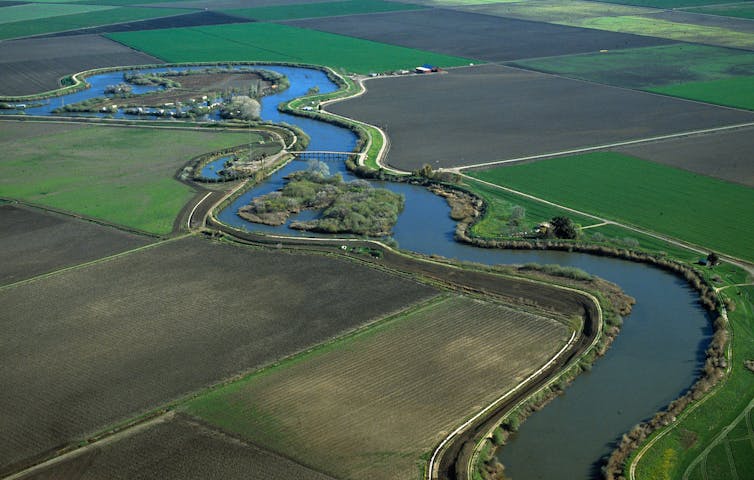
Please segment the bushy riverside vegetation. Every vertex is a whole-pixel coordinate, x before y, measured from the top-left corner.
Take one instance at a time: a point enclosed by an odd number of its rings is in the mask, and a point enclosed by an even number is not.
[[[691,403],[691,408],[679,416],[676,410],[649,423],[677,418],[671,429],[666,432],[660,431],[663,435],[644,455],[636,465],[637,479],[680,478],[685,474],[691,474],[690,478],[732,478],[731,468],[738,469],[738,478],[749,478],[744,475],[754,463],[754,450],[750,448],[744,450],[737,448],[733,451],[733,465],[723,460],[719,477],[711,476],[698,472],[704,465],[703,458],[705,448],[715,441],[723,428],[737,424],[754,396],[754,384],[751,371],[746,368],[746,361],[754,357],[754,288],[748,286],[727,288],[722,295],[723,302],[727,305],[727,330],[732,334],[730,338],[732,356],[718,354],[716,363],[710,353],[717,353],[723,346],[725,331],[716,334],[709,348],[702,381],[677,402],[685,404]],[[653,430],[648,428],[646,423],[634,428],[620,443],[629,451],[639,446],[641,440],[656,437],[647,435]],[[706,397],[702,397],[709,378],[724,377],[718,386]],[[729,440],[722,438],[718,446],[710,452],[711,457]],[[718,460],[709,458],[710,466]],[[725,322],[726,318],[720,318],[716,322]],[[728,438],[736,437],[732,430]]]
[[[314,161],[309,170],[291,174],[285,186],[281,191],[272,193],[253,199],[251,204],[241,208],[238,213],[243,218],[252,222],[270,225],[283,225],[290,216],[305,210],[320,210],[321,217],[308,221],[293,221],[290,226],[295,229],[328,233],[347,233],[380,236],[388,235],[397,221],[398,215],[403,208],[403,197],[388,190],[373,188],[369,183],[362,180],[344,182],[340,175],[330,176],[325,164]]]
[[[622,323],[622,317],[629,314],[635,300],[621,291],[620,287],[595,277],[578,269],[553,265],[528,264],[515,269],[522,274],[541,274],[546,277],[560,277],[565,285],[592,293],[599,302],[603,313],[602,331],[594,344],[585,351],[576,361],[529,397],[499,419],[499,425],[477,447],[476,455],[470,461],[474,462],[472,466],[472,480],[506,480],[505,469],[495,456],[495,451],[506,444],[510,436],[517,431],[526,418],[543,407],[557,396],[563,394],[568,385],[580,374],[591,369],[594,362],[606,352],[618,334]],[[573,328],[580,328],[575,323]],[[465,468],[462,464],[457,468]]]
[[[508,239],[489,239],[473,234],[470,223],[461,223],[456,233],[459,240],[487,248],[535,248],[558,249],[611,256],[642,262],[673,272],[682,277],[699,292],[701,304],[714,315],[714,335],[706,350],[706,361],[700,378],[689,390],[648,421],[640,424],[624,435],[603,469],[604,477],[611,480],[625,480],[627,465],[638,448],[656,432],[672,425],[672,430],[642,458],[637,471],[638,479],[678,478],[721,429],[731,423],[751,399],[751,373],[746,366],[746,360],[752,356],[751,324],[754,320],[751,287],[737,287],[733,285],[751,282],[751,276],[738,267],[719,263],[719,257],[713,251],[707,257],[708,266],[699,266],[700,255],[659,240],[629,232],[641,240],[623,245],[601,244],[607,239],[585,230],[577,241]],[[564,373],[553,385],[532,397],[525,405],[511,413],[500,429],[480,447],[475,473],[480,478],[504,478],[504,470],[493,457],[494,446],[503,444],[511,432],[515,431],[525,417],[562,391],[563,387],[583,368],[588,368],[591,361],[588,355],[578,366]],[[596,228],[614,235],[628,231],[618,226],[611,225]],[[738,448],[738,456],[729,468],[737,468],[743,454],[746,463],[753,455]],[[607,321],[609,335],[614,335],[620,325],[620,318]],[[487,204],[485,214],[493,214],[494,206]],[[733,358],[729,357],[727,349],[732,340]],[[718,292],[718,287],[728,287]],[[721,468],[728,468],[727,461]],[[599,350],[604,350],[605,342]]]
[[[529,193],[544,199],[607,218],[643,227],[748,260],[754,260],[754,244],[750,240],[754,235],[754,223],[742,220],[754,216],[754,190],[743,186],[695,174],[616,153],[602,152],[554,159],[472,173],[474,177]],[[558,188],[566,184],[569,188]]]

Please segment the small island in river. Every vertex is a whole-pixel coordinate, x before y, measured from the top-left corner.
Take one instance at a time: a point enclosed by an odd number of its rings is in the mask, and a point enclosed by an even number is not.
[[[389,234],[404,206],[404,197],[385,189],[372,187],[367,181],[359,180],[345,182],[340,175],[330,176],[326,165],[320,162],[313,162],[308,170],[294,173],[287,177],[288,182],[281,190],[255,198],[250,204],[241,208],[237,214],[250,222],[276,226],[284,224],[290,216],[305,210],[320,210],[319,218],[307,221],[292,221],[289,228],[301,230],[326,233],[347,233],[374,236],[385,236]]]

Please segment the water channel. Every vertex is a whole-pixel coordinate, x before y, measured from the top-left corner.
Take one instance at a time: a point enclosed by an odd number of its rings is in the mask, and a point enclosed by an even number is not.
[[[586,479],[598,477],[599,459],[609,453],[615,441],[635,424],[646,419],[690,387],[703,365],[704,351],[712,332],[707,313],[698,305],[696,293],[683,281],[673,275],[643,264],[583,254],[549,251],[512,251],[477,248],[455,242],[453,238],[455,223],[449,218],[449,208],[444,199],[416,186],[374,182],[406,196],[406,205],[392,234],[402,249],[463,260],[493,264],[536,262],[574,266],[619,284],[626,292],[637,299],[633,312],[625,321],[622,331],[605,357],[597,361],[592,370],[578,377],[565,394],[528,419],[514,438],[499,454],[508,475],[517,480],[552,479]],[[352,151],[357,139],[351,131],[330,124],[278,112],[277,106],[280,102],[303,95],[312,87],[318,86],[322,94],[337,88],[322,71],[294,67],[262,66],[289,76],[291,88],[262,99],[262,119],[295,124],[311,137],[310,150]],[[236,211],[252,198],[282,188],[287,174],[308,167],[305,161],[292,161],[267,181],[242,195],[217,216],[226,223],[251,230],[290,235],[303,234],[286,226],[270,227],[248,223],[236,215]],[[122,71],[87,78],[93,88],[66,96],[62,102],[70,103],[101,95],[105,85],[119,83]],[[341,173],[346,181],[354,178],[340,162],[330,162],[331,173]],[[58,97],[42,108],[26,110],[30,114],[48,114],[61,101]],[[166,69],[149,69],[155,72]]]

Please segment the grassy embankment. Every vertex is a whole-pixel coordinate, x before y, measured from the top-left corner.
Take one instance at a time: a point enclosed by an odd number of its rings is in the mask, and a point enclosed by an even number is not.
[[[543,58],[513,62],[515,66],[591,81],[632,88],[732,107],[754,109],[754,52],[699,45],[669,45],[612,51],[606,52]]]
[[[345,98],[355,95],[361,91],[361,87],[350,77],[343,75],[333,76],[335,82],[341,84],[340,90],[327,94],[313,94],[291,100],[283,108],[292,113],[315,118],[320,118],[326,121],[335,121],[340,124],[355,131],[360,138],[359,146],[361,146],[364,154],[362,161],[367,168],[373,170],[380,170],[381,168],[378,163],[378,156],[384,144],[384,139],[381,133],[376,127],[360,121],[333,116],[327,112],[323,112],[315,110],[307,111],[302,109],[306,107],[315,107],[321,103],[336,99]]]
[[[607,152],[566,157],[472,173],[473,177],[505,186],[608,219],[643,228],[750,261],[754,261],[754,245],[750,240],[754,235],[754,224],[746,220],[754,217],[754,190],[749,188],[620,154]]]
[[[81,13],[53,16],[47,18],[18,21],[3,24],[0,30],[0,39],[6,39],[57,32],[118,23],[142,20],[177,15],[190,12],[190,10],[180,9],[163,9],[140,7],[116,7]]]
[[[172,231],[174,221],[181,209],[195,193],[193,189],[175,180],[175,173],[190,159],[203,153],[249,143],[251,134],[244,132],[225,132],[139,128],[128,128],[81,125],[63,132],[45,133],[48,123],[3,122],[0,145],[4,151],[14,152],[0,163],[0,196],[22,200],[72,212],[156,234],[166,234]],[[258,136],[252,133],[251,140]]]
[[[382,479],[413,478],[425,463],[423,457],[460,419],[468,417],[479,408],[474,406],[489,402],[533,371],[564,344],[570,334],[565,326],[554,321],[509,309],[500,305],[456,296],[442,296],[433,301],[386,319],[364,331],[342,338],[201,396],[186,405],[185,410],[212,424],[258,442],[279,453],[337,477]]]
[[[650,437],[651,441],[662,435],[643,455],[636,465],[636,480],[663,479],[703,479],[752,478],[754,459],[754,435],[744,413],[749,408],[754,397],[754,373],[744,366],[744,361],[754,359],[754,286],[742,287],[730,287],[723,291],[725,296],[733,299],[737,309],[728,312],[731,337],[732,355],[729,359],[731,369],[729,374],[711,394],[696,404],[672,426]],[[730,427],[729,434],[720,433]],[[754,410],[748,410],[748,415],[752,415]]]
[[[306,18],[336,16],[383,12],[413,10],[425,8],[417,5],[395,3],[382,0],[347,0],[343,1],[304,4],[282,5],[226,10],[228,14],[264,21],[287,20]]]
[[[739,218],[752,218],[751,189],[614,154],[593,154],[566,159],[557,159],[533,164],[495,169],[480,174],[505,185],[512,185],[525,192],[560,201],[571,207],[605,215],[606,210],[613,214],[629,215],[636,224],[646,229],[655,229],[668,223],[680,229],[680,239],[688,239],[689,231],[685,223],[710,215],[710,211],[722,217],[721,224],[708,229],[712,239],[745,251],[745,233],[732,232],[727,243],[723,234],[731,231],[724,222],[735,223]],[[743,362],[754,358],[752,287],[736,287],[737,284],[753,282],[751,276],[741,268],[725,263],[713,268],[700,267],[694,264],[699,255],[679,247],[672,246],[658,239],[640,237],[637,249],[655,255],[659,252],[696,270],[709,285],[720,288],[721,304],[727,304],[729,320],[727,328],[732,338],[732,356],[727,359],[732,371],[709,395],[691,402],[692,408],[668,429],[655,432],[650,438],[663,435],[643,456],[637,470],[637,479],[681,478],[685,470],[689,469],[690,478],[730,478],[732,468],[736,468],[740,479],[750,467],[754,453],[749,440],[742,441],[740,425],[722,440],[717,439],[723,429],[736,422],[754,394],[753,374],[744,367]],[[627,231],[619,226],[609,225],[581,231],[587,242],[596,243],[590,232],[601,231],[606,236],[617,236]],[[657,223],[650,214],[660,206],[667,220]],[[491,203],[489,216],[506,216],[495,203]],[[505,193],[500,201],[507,205],[516,199]],[[545,184],[549,184],[549,192],[559,192],[555,198],[540,189]],[[590,206],[585,195],[598,200],[599,207]],[[684,190],[699,198],[677,198]],[[621,178],[621,186],[612,185],[612,178]],[[617,168],[606,168],[604,163],[611,160]],[[561,181],[557,189],[547,177]],[[707,468],[706,476],[702,476],[701,468]],[[495,189],[485,194],[495,196]],[[708,243],[702,238],[702,245],[709,247]],[[606,198],[599,193],[611,192]],[[727,448],[733,453],[724,456]],[[707,463],[701,462],[702,457],[707,458]],[[609,196],[616,202],[606,201]]]
[[[427,62],[445,67],[464,65],[475,60],[438,54],[333,34],[297,28],[285,25],[262,23],[250,23],[109,34],[110,38],[136,49],[170,62],[245,61],[249,60],[316,64],[357,73],[381,72],[413,67]]]

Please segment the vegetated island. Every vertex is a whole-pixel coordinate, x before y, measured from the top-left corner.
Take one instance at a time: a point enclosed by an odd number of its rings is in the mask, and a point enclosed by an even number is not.
[[[219,109],[223,119],[257,120],[259,116],[258,98],[284,90],[290,86],[287,77],[277,72],[258,68],[209,67],[201,69],[177,70],[155,73],[124,72],[122,83],[105,86],[104,95],[56,108],[53,113],[78,112],[115,113],[121,110],[126,114],[181,118],[191,118],[207,114]],[[133,86],[159,87],[156,91],[138,94],[133,92]]]
[[[345,233],[374,236],[388,236],[404,206],[404,197],[388,190],[373,187],[365,180],[344,181],[341,175],[330,175],[326,165],[320,162],[311,162],[309,170],[296,172],[286,177],[288,182],[281,190],[255,198],[250,204],[241,208],[237,215],[251,222],[275,226],[283,225],[290,216],[305,210],[321,210],[319,218],[307,221],[294,221],[289,225],[292,229],[325,233]]]

